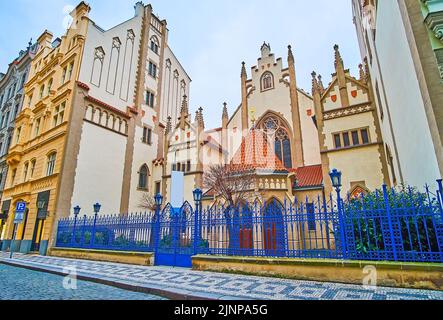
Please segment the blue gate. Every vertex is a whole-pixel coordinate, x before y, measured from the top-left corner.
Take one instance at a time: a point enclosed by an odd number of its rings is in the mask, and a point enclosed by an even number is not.
[[[155,224],[157,239],[156,237],[155,265],[160,266],[184,267],[188,268],[192,267],[192,257],[195,253],[194,243],[196,219],[192,206],[187,202],[180,208],[173,208],[169,203],[159,215]]]

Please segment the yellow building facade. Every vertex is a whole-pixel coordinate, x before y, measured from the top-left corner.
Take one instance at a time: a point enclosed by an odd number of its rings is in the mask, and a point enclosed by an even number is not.
[[[73,107],[73,93],[78,79],[88,22],[87,17],[90,10],[89,6],[82,2],[71,14],[73,19],[70,27],[62,38],[53,40],[53,35],[46,30],[38,39],[39,48],[33,60],[29,77],[24,92],[25,96],[23,109],[16,119],[16,127],[7,160],[10,167],[3,196],[2,203],[3,208],[9,207],[8,219],[2,235],[3,243],[3,250],[10,248],[23,253],[38,252],[45,255],[52,232],[56,214],[56,207],[59,196],[59,186],[61,178],[71,111]],[[17,202],[26,202],[27,209],[23,223],[14,225],[15,210]]]

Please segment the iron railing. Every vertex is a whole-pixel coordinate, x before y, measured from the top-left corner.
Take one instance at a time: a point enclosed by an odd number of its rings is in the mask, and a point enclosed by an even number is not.
[[[384,189],[356,198],[337,199],[318,197],[314,199],[307,198],[304,202],[288,201],[281,203],[275,200],[262,203],[258,201],[234,207],[215,206],[202,209],[199,204],[194,210],[189,204],[181,209],[172,209],[169,204],[162,210],[151,213],[111,216],[100,216],[63,219],[58,222],[57,247],[181,254],[200,254],[230,256],[271,257],[358,260],[424,262],[443,262],[443,224],[442,189],[440,181],[438,190],[433,194],[428,186],[423,194],[411,188],[406,188],[400,191]]]

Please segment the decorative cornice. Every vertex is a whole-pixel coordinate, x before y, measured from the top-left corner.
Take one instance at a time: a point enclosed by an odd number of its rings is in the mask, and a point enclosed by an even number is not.
[[[373,107],[369,104],[363,104],[361,105],[353,106],[346,108],[335,109],[324,113],[324,120],[330,120],[342,117],[358,114],[372,111]]]

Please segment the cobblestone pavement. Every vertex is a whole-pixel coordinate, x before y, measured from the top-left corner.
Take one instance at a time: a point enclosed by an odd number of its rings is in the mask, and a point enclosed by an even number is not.
[[[187,297],[225,300],[242,299],[269,300],[275,299],[282,300],[303,300],[307,299],[316,300],[443,300],[443,292],[433,291],[378,287],[378,288],[365,288],[361,286],[330,283],[288,280],[240,275],[233,275],[195,271],[187,269],[162,267],[148,267],[62,258],[22,255],[17,254],[12,263],[54,272],[62,272],[65,267],[75,267],[79,276],[128,285],[137,290],[143,289],[158,290]],[[4,253],[0,255],[0,261],[9,262],[8,255]]]
[[[128,291],[105,285],[83,281],[77,281],[75,290],[68,290],[63,287],[63,283],[64,277],[56,275],[9,266],[0,264],[0,300],[153,300],[164,299],[159,297],[147,294]]]

